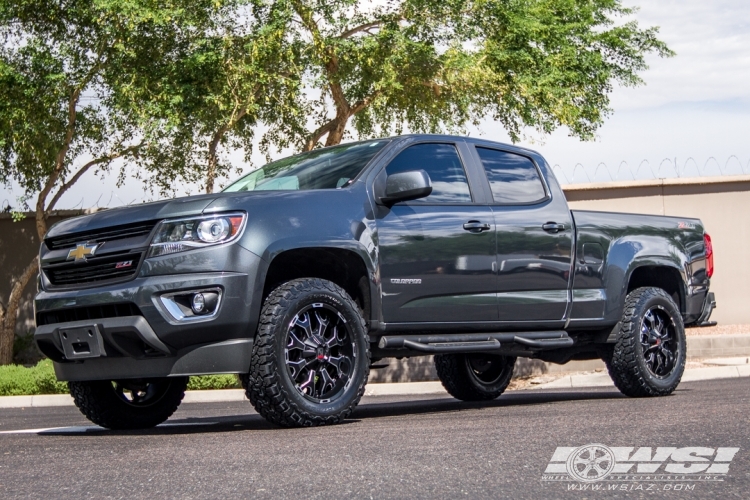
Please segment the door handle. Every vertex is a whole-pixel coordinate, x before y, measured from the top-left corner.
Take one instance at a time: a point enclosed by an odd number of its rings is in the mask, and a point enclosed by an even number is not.
[[[542,225],[542,229],[548,232],[555,233],[566,230],[565,229],[565,225],[553,222],[549,222]]]
[[[468,231],[474,233],[480,233],[491,229],[491,225],[475,220],[471,220],[463,224],[463,228]]]

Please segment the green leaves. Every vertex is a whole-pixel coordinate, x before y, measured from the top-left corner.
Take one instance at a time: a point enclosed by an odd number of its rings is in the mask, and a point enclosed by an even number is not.
[[[192,0],[6,0],[0,4],[0,124],[0,181],[20,183],[29,193],[64,184],[89,159],[101,159],[92,168],[107,169],[118,151],[127,151],[126,164],[136,168],[136,174],[164,194],[172,193],[177,182],[203,182],[207,191],[233,170],[225,158],[228,151],[242,147],[248,160],[256,144],[267,154],[291,146],[298,150],[336,144],[347,136],[369,137],[403,132],[456,132],[487,117],[500,121],[515,141],[527,126],[547,134],[562,125],[574,136],[589,140],[610,111],[609,97],[615,85],[640,85],[646,54],[672,55],[654,28],[642,29],[619,0],[392,0],[374,5],[353,0]]]
[[[627,20],[635,11],[623,7],[619,0],[510,0],[444,1],[416,0],[394,1],[378,7],[366,6],[354,1],[291,0],[292,12],[287,22],[288,36],[297,40],[301,49],[304,85],[315,90],[316,97],[299,104],[310,113],[295,123],[281,125],[299,147],[310,148],[328,133],[327,146],[342,138],[331,139],[331,132],[351,118],[357,135],[366,137],[404,130],[431,132],[459,129],[486,116],[501,121],[515,141],[524,127],[533,127],[545,133],[566,125],[573,135],[588,140],[609,112],[609,96],[614,85],[640,85],[638,73],[646,68],[644,56],[651,51],[665,57],[672,54],[658,38],[656,28],[641,29],[635,21]],[[303,123],[312,116],[314,125]],[[262,17],[263,7],[255,11]]]
[[[634,11],[622,7],[618,0],[520,0],[506,2],[488,1],[477,3],[482,14],[472,21],[474,32],[480,35],[485,63],[499,79],[504,91],[496,100],[493,112],[516,140],[522,127],[531,126],[547,134],[559,126],[567,126],[572,135],[589,140],[609,111],[609,96],[614,84],[633,85],[641,83],[638,72],[646,69],[644,57],[649,51],[665,57],[673,54],[656,37],[656,28],[641,30],[635,21],[623,22]]]

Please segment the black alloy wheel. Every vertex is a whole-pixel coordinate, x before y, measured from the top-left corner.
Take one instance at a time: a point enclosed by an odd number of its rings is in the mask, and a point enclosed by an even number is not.
[[[254,344],[249,373],[240,376],[248,398],[258,413],[270,422],[283,427],[317,426],[339,423],[350,415],[362,397],[369,373],[370,345],[361,311],[345,290],[330,281],[314,278],[300,278],[288,282],[275,289],[265,299]]]
[[[644,315],[640,332],[640,341],[646,366],[654,376],[663,378],[669,375],[674,369],[677,356],[677,347],[674,322],[662,306],[656,305],[648,310]]]
[[[314,303],[303,308],[289,325],[287,332],[287,346],[285,350],[286,365],[289,375],[294,382],[298,392],[311,401],[317,403],[332,402],[343,394],[351,381],[351,377],[355,362],[355,345],[350,325],[333,307],[322,303]]]
[[[507,363],[504,358],[496,356],[484,354],[469,354],[464,357],[468,372],[475,380],[479,385],[492,386],[498,382],[505,374],[507,370]]]
[[[167,393],[170,383],[169,379],[156,379],[143,381],[131,380],[112,381],[111,384],[116,395],[126,404],[133,407],[145,407],[153,405],[162,399]]]
[[[652,287],[634,289],[627,295],[614,346],[602,355],[615,386],[624,394],[633,397],[664,396],[672,393],[678,386],[685,368],[686,356],[686,340],[683,322],[680,310],[672,297],[663,289]]]
[[[485,401],[497,398],[504,392],[511,380],[516,359],[515,357],[494,354],[478,353],[470,354],[450,354],[436,355],[434,359],[437,374],[447,392],[456,398],[465,401]]]
[[[68,382],[69,389],[76,405],[83,414],[95,424],[111,429],[141,429],[153,427],[167,420],[176,410],[183,399],[188,382],[188,377],[171,377],[144,380],[88,381]]]

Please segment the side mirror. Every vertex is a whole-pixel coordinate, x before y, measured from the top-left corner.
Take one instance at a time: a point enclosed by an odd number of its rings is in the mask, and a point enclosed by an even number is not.
[[[430,195],[433,189],[430,178],[426,171],[422,170],[409,171],[393,174],[387,177],[385,189],[385,195],[381,197],[380,201],[386,206],[390,206],[398,202],[407,201],[426,197]]]

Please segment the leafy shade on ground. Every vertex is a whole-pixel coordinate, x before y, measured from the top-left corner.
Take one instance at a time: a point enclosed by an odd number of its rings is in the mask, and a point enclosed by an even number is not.
[[[10,365],[0,366],[0,396],[55,394],[64,394],[68,393],[67,383],[57,381],[52,362],[46,358],[33,367],[26,367],[19,365]],[[230,389],[240,387],[236,375],[208,375],[191,377],[187,390]]]

